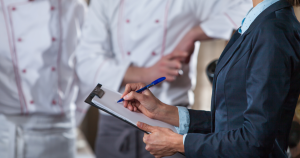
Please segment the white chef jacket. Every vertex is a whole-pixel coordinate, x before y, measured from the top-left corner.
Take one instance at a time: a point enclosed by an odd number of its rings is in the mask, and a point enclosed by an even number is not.
[[[86,3],[82,0],[0,0],[0,96],[0,114],[13,115],[18,115],[22,114],[29,115],[33,114],[60,115],[68,114],[75,110],[76,90],[74,64],[74,51],[78,43],[81,28],[86,10]]]
[[[192,28],[199,25],[209,37],[216,38],[229,39],[233,30],[238,28],[243,18],[251,7],[251,1],[239,0],[137,0],[92,0],[90,6],[88,18],[84,26],[82,39],[76,51],[78,77],[83,84],[80,89],[83,94],[89,93],[94,86],[98,83],[109,89],[117,91],[122,91],[124,87],[120,87],[127,69],[130,65],[140,67],[149,67],[155,64],[164,55],[170,54],[186,33]],[[189,104],[188,92],[191,91],[192,84],[189,75],[190,66],[186,64],[183,68],[184,74],[172,82],[166,82],[151,88],[151,92],[163,102],[170,105]]]

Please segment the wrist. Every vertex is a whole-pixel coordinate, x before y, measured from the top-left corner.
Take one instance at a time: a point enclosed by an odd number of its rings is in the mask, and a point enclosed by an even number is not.
[[[161,103],[160,108],[157,109],[160,110],[156,113],[158,114],[155,119],[168,123],[174,126],[179,126],[179,117],[178,110],[176,106],[166,105],[168,104]]]
[[[147,72],[149,72],[149,68],[140,68],[141,81],[140,82],[147,84],[149,83],[153,81],[151,81],[149,82],[149,76],[148,78],[149,73]]]
[[[189,32],[191,34],[192,38],[194,41],[194,42],[199,41],[208,40],[213,38],[208,37],[201,27],[199,26],[195,27]]]
[[[133,83],[144,82],[143,79],[144,73],[143,75],[144,69],[144,68],[137,67],[133,66],[129,66],[127,70],[124,77],[123,82],[122,84],[125,85],[128,83]]]
[[[198,27],[194,27],[196,28],[192,28],[188,33],[188,35],[190,38],[189,37],[190,41],[194,43],[194,42],[198,41],[200,35],[201,35],[199,31]]]
[[[173,135],[172,147],[176,152],[185,153],[183,141],[183,135],[177,134],[176,133],[174,137]]]

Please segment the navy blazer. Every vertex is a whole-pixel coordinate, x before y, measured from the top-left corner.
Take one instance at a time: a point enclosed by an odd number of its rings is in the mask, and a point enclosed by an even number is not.
[[[235,33],[223,52],[216,67],[213,89],[211,112],[201,111],[189,110],[190,118],[189,132],[185,140],[185,153],[188,158],[193,158],[206,157],[210,158],[217,157],[239,158],[256,157],[287,157],[286,153],[288,137],[300,89],[300,25],[294,14],[293,8],[289,3],[284,0],[280,0],[269,7],[258,16],[246,32],[242,35]]]

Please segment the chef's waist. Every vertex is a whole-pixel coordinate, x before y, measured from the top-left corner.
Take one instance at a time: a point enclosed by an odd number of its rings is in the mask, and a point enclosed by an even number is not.
[[[23,116],[27,118],[28,116],[33,117],[38,117],[42,116],[46,118],[55,118],[60,119],[58,118],[63,118],[70,115],[74,115],[75,111],[75,104],[73,103],[51,105],[53,104],[40,104],[34,103],[34,105],[32,104],[22,104],[20,103],[25,103],[18,100],[9,101],[11,100],[6,100],[5,102],[1,101],[0,102],[0,114],[7,115],[5,116],[19,117],[23,117]]]
[[[0,113],[0,117],[4,118],[8,121],[20,127],[30,129],[54,129],[52,128],[59,129],[69,129],[75,127],[75,123],[73,118],[74,118],[72,113],[66,113],[63,115],[57,115],[37,114],[27,114],[29,115],[21,114],[8,114]]]

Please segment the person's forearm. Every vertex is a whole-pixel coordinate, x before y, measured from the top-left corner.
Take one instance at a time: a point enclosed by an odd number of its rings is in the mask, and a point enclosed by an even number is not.
[[[162,105],[154,119],[155,119],[171,124],[171,125],[179,127],[179,117],[178,110],[176,106],[173,106],[165,104],[163,105]]]
[[[122,86],[124,86],[128,83],[136,83],[141,82],[145,83],[143,73],[145,68],[136,67],[134,66],[130,66],[127,70],[125,74],[122,82]]]
[[[200,26],[198,26],[193,28],[189,31],[188,35],[190,38],[191,39],[195,42],[196,41],[201,41],[213,39],[211,37],[207,36],[205,32],[204,32]]]
[[[181,51],[189,53],[189,56],[185,59],[185,63],[189,63],[190,57],[190,56],[194,51],[194,43],[197,41],[202,41],[211,39],[213,38],[208,37],[205,33],[200,26],[197,26],[188,31],[184,37],[181,40],[178,44],[173,51],[174,52]]]

